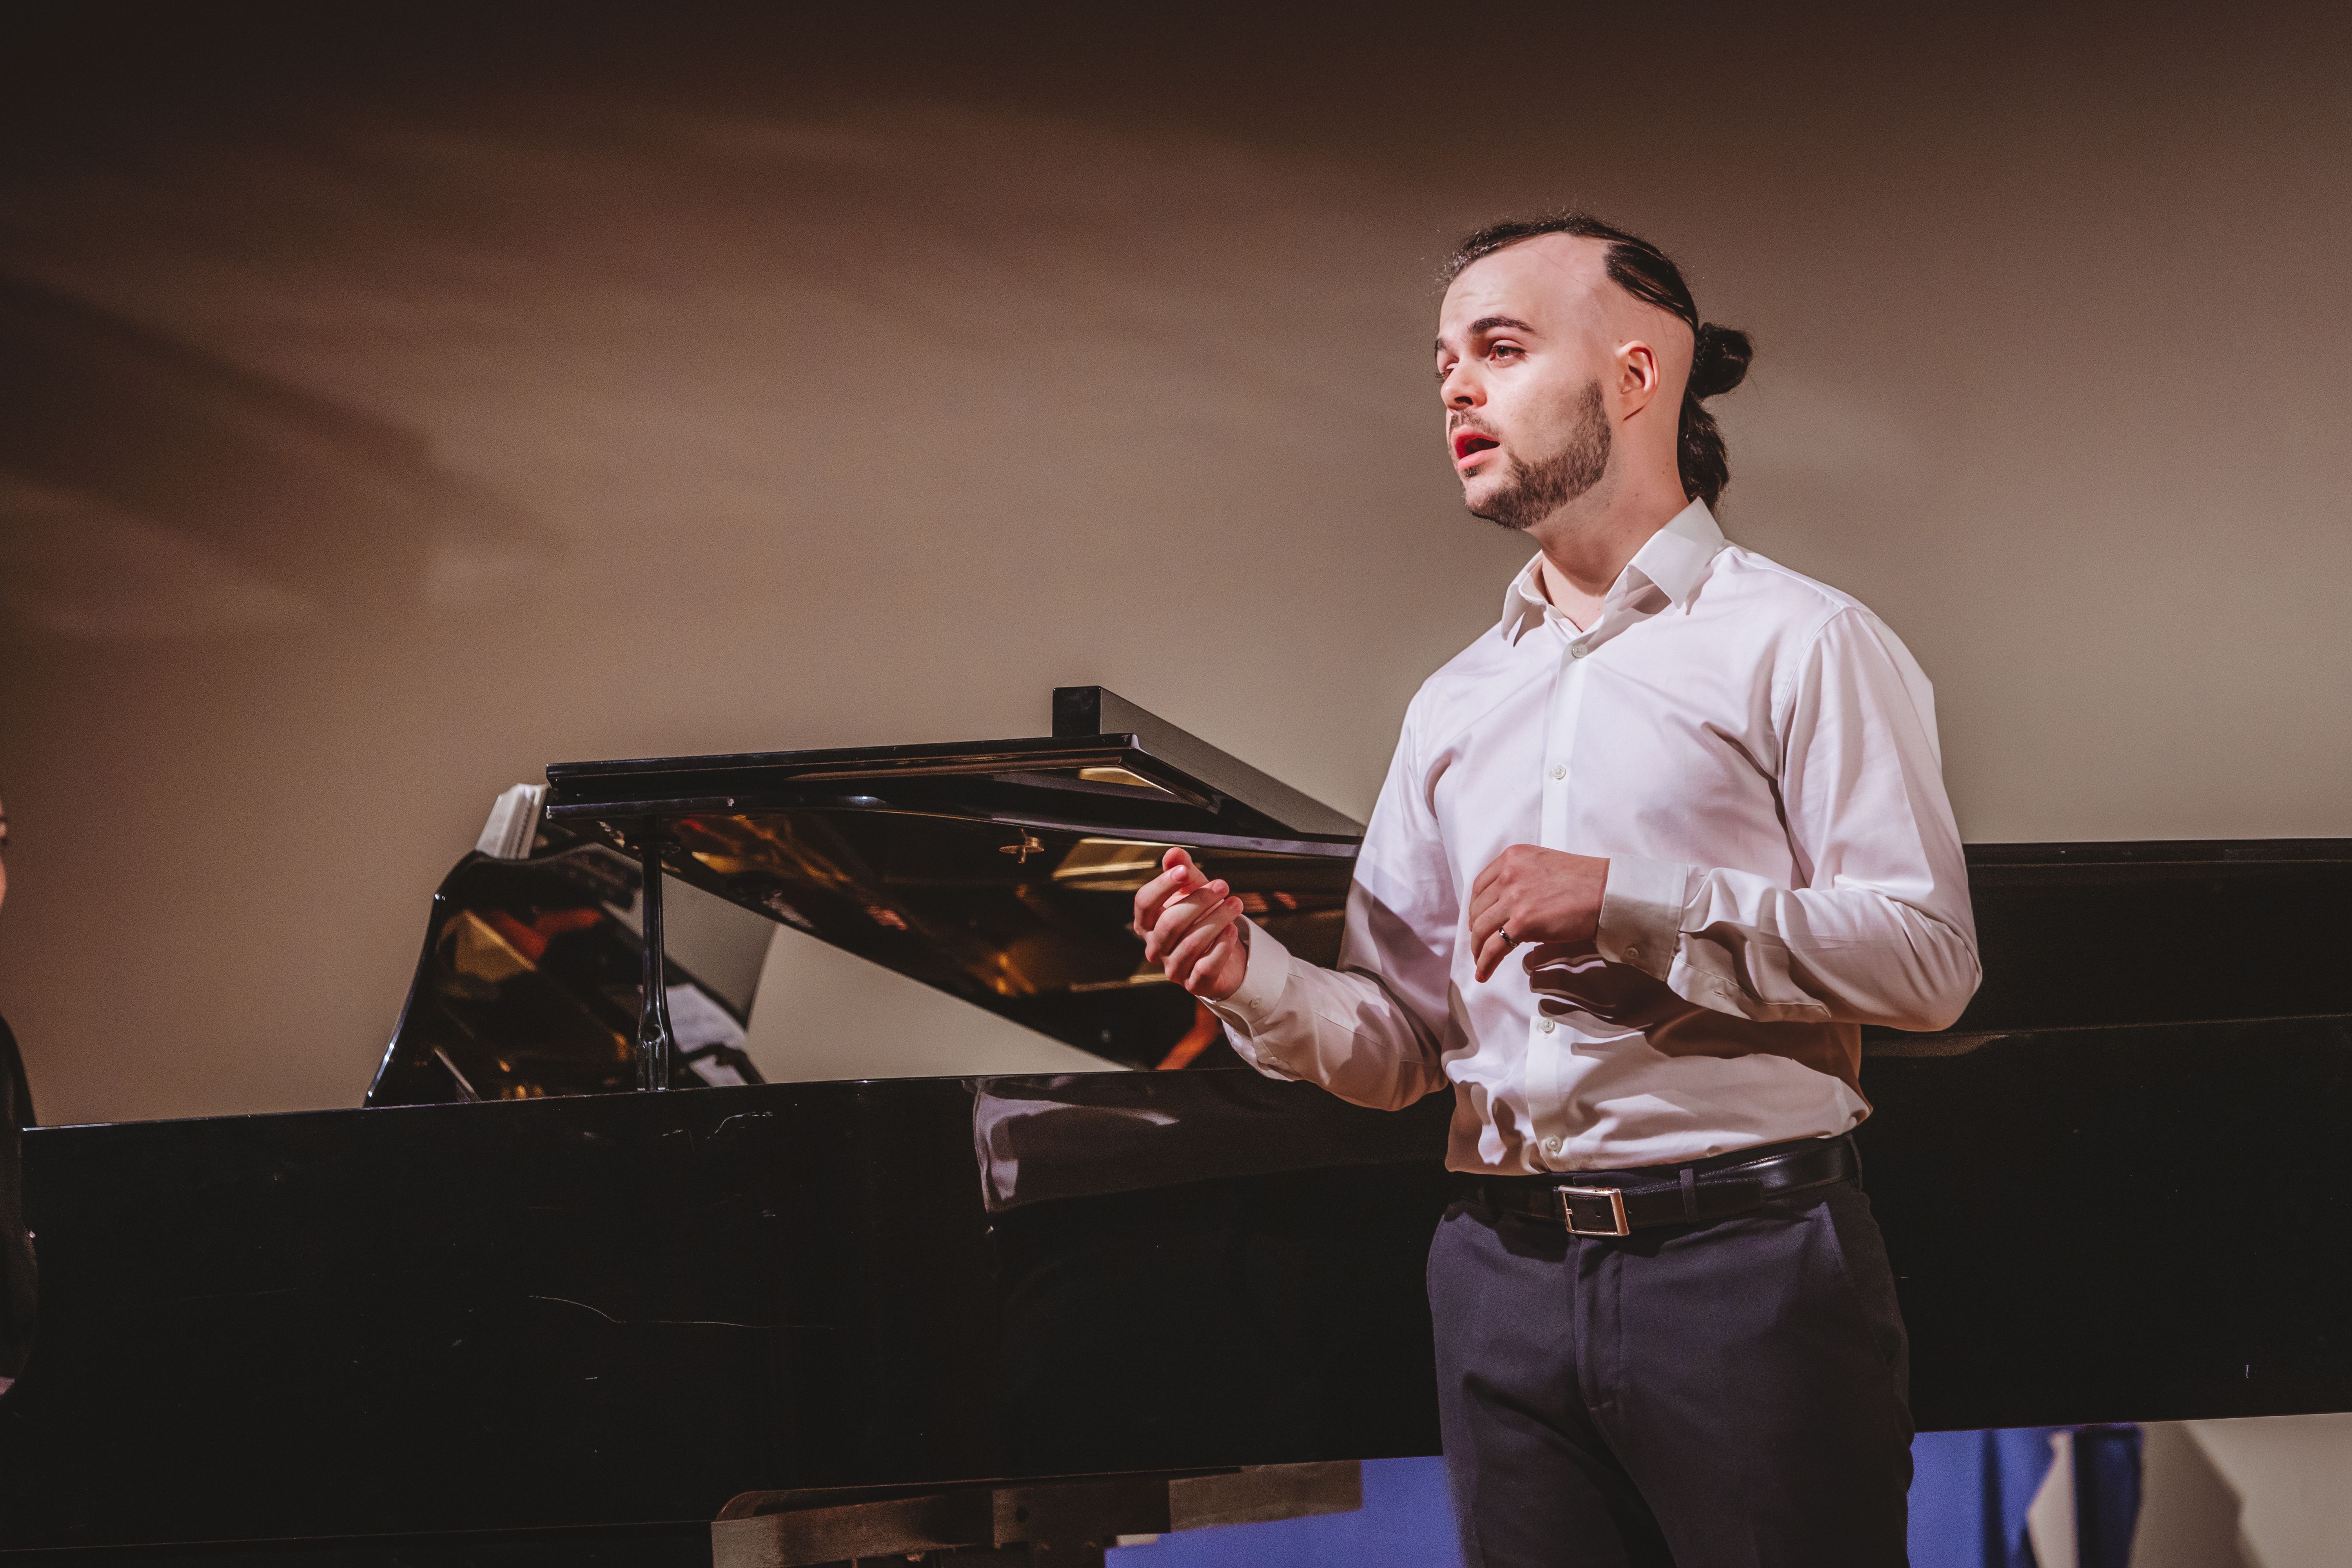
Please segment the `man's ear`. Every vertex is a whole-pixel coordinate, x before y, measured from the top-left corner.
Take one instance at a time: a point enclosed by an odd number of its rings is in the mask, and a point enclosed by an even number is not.
[[[1662,369],[1656,351],[1645,342],[1633,340],[1621,344],[1615,352],[1616,388],[1622,416],[1629,418],[1641,411],[1655,397],[1662,381]]]

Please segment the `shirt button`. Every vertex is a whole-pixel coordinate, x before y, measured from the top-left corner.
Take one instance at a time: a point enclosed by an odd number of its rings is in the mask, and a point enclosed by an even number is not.
[[[1641,952],[1637,946],[1629,946],[1624,950],[1627,960],[1638,960]]]
[[[1542,1148],[1548,1154],[1558,1155],[1563,1148],[1563,1140],[1555,1136],[1545,1139],[1542,1143]]]
[[[1571,645],[1570,650],[1571,658],[1581,658],[1585,657],[1589,651],[1589,646],[1581,643]]]
[[[1557,1026],[1554,1019],[1549,1016],[1545,1016],[1538,1019],[1538,1026],[1540,1031],[1547,1034],[1554,1032]]]
[[[1567,775],[1567,770],[1564,764],[1555,763],[1550,770],[1550,777],[1556,781],[1564,780]]]

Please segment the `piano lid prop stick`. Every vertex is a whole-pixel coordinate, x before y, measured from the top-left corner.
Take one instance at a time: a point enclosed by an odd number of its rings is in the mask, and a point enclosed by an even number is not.
[[[636,1039],[637,1084],[639,1091],[660,1091],[668,1089],[674,1040],[667,1004],[667,982],[663,929],[663,874],[660,854],[663,837],[657,826],[648,823],[638,843],[643,871],[642,909],[643,963],[641,1011]]]

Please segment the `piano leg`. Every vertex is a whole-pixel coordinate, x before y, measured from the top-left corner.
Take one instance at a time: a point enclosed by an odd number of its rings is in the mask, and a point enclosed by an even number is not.
[[[643,964],[641,1009],[636,1039],[637,1090],[660,1091],[668,1089],[673,1051],[673,1036],[667,1006],[666,962],[663,931],[663,873],[660,852],[665,839],[657,826],[648,822],[638,847],[643,869],[642,907]]]

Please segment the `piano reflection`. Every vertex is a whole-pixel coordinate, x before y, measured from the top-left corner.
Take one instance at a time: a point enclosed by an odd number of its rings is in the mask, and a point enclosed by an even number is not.
[[[236,1562],[826,1563],[864,1557],[1093,1563],[1117,1537],[1351,1506],[1357,1461],[1436,1450],[1423,1260],[1444,1199],[1444,1095],[1383,1114],[1244,1070],[1194,1003],[1141,964],[1128,901],[1166,846],[1186,845],[1297,952],[1331,961],[1359,828],[1345,817],[1096,687],[1055,692],[1052,734],[1033,739],[552,766],[545,788],[516,792],[434,896],[414,984],[362,1110],[33,1131],[26,1182],[46,1292],[32,1363],[0,1405],[0,1554],[92,1548],[110,1563]],[[2341,1330],[2352,1178],[2331,1155],[2352,1112],[2352,843],[2261,842],[1972,847],[1970,859],[1987,984],[1952,1031],[1868,1040],[1863,1086],[1877,1110],[1858,1135],[1914,1339],[1914,1407],[1923,1428],[2035,1425],[2352,1409],[2352,1339]],[[793,998],[754,993],[767,939],[781,924],[1063,1043],[1085,1072],[761,1083],[750,1027]]]

